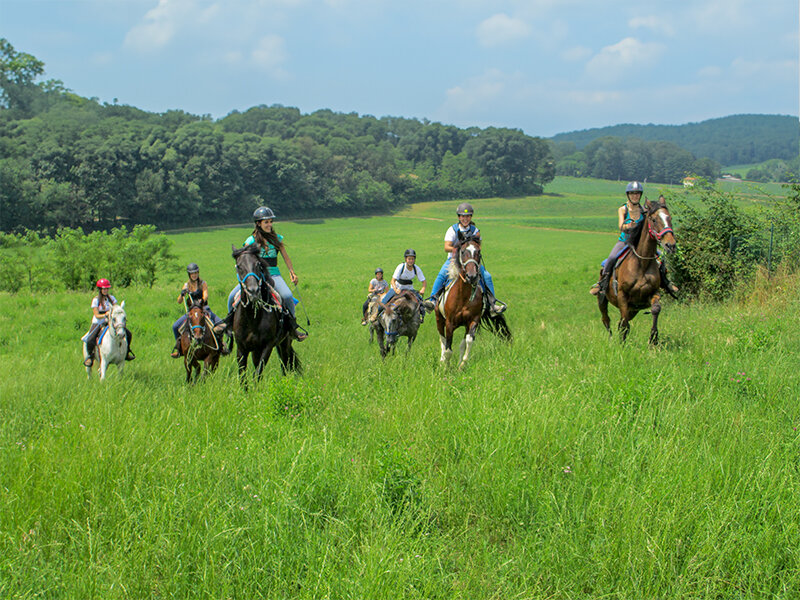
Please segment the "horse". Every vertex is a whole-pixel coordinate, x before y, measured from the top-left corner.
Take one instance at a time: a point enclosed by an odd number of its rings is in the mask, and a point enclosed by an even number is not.
[[[120,304],[116,304],[112,306],[108,321],[104,332],[99,333],[101,337],[95,347],[93,361],[99,361],[98,369],[100,381],[103,381],[109,364],[117,364],[118,373],[122,374],[126,356],[128,351],[128,346],[126,330],[127,324],[127,316],[124,309],[125,301]],[[85,341],[83,347],[84,360],[90,357]],[[92,367],[86,367],[87,377],[91,378]]]
[[[491,315],[489,309],[485,304],[480,282],[481,247],[479,239],[459,233],[455,248],[455,254],[450,264],[448,278],[453,282],[440,297],[435,308],[437,326],[440,337],[441,351],[440,362],[448,362],[452,354],[452,341],[455,330],[460,327],[465,327],[466,333],[460,347],[460,357],[459,367],[463,367],[467,362],[478,327],[481,325],[492,330],[507,341],[511,341],[511,333],[503,314]]]
[[[371,344],[374,340],[375,334],[377,330],[377,323],[380,313],[380,301],[382,294],[378,293],[372,293],[369,297],[367,309],[367,322],[369,334],[369,340]]]
[[[388,302],[384,309],[375,322],[375,329],[378,339],[381,357],[385,358],[390,352],[394,353],[398,336],[404,336],[408,338],[408,348],[409,352],[417,335],[420,324],[420,301],[416,293],[412,290],[403,290]]]
[[[188,308],[186,324],[180,337],[181,353],[184,357],[184,364],[186,371],[186,382],[191,383],[193,371],[195,382],[201,377],[201,363],[202,365],[202,376],[214,371],[218,364],[221,351],[221,342],[213,331],[213,325],[205,312],[202,302],[196,302]]]
[[[647,217],[628,235],[628,244],[630,251],[618,265],[606,293],[598,296],[598,302],[603,324],[611,337],[610,319],[608,313],[608,305],[609,301],[620,310],[620,319],[618,329],[621,341],[625,341],[630,329],[630,322],[639,311],[649,309],[652,316],[652,326],[649,339],[651,345],[658,344],[658,319],[661,309],[659,289],[661,282],[656,250],[659,245],[668,253],[673,253],[676,248],[676,242],[672,228],[671,217],[663,195],[655,202],[645,201],[644,210]]]
[[[288,370],[301,371],[301,361],[292,347],[292,328],[283,310],[280,297],[272,286],[266,261],[260,258],[260,245],[254,243],[242,248],[233,248],[232,255],[236,262],[237,278],[241,286],[240,300],[234,309],[232,329],[237,348],[237,360],[241,384],[246,387],[246,371],[248,357],[252,355],[252,361],[256,378],[260,379],[262,371],[268,361],[273,349],[277,347],[284,375]]]

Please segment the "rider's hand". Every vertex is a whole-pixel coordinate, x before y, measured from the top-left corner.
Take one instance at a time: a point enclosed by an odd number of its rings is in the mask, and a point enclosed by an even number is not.
[[[298,283],[298,278],[294,271],[290,271],[290,278],[294,286],[295,284],[295,287]]]

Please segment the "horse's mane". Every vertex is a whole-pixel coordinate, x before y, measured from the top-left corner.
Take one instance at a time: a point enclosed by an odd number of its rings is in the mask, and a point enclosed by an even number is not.
[[[233,247],[232,256],[235,259],[244,254],[253,254],[258,256],[261,250],[261,246],[255,242],[240,248]]]

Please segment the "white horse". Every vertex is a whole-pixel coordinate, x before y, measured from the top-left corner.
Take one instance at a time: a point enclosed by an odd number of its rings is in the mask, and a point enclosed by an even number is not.
[[[122,373],[126,356],[128,351],[128,346],[126,332],[126,313],[124,309],[125,303],[112,305],[107,330],[95,348],[93,360],[99,360],[99,375],[101,382],[104,378],[109,364],[116,364],[120,374]],[[84,360],[89,357],[85,341],[83,347]],[[87,377],[91,377],[91,367],[86,367]]]

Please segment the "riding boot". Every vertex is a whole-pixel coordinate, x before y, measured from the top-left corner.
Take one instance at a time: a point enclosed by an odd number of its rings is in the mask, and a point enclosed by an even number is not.
[[[603,267],[598,281],[590,290],[590,294],[597,296],[605,295],[608,290],[611,275],[613,271],[613,265],[609,268]]]
[[[432,294],[429,299],[422,302],[422,307],[429,312],[434,312],[440,293],[436,294]]]
[[[290,326],[292,332],[292,336],[295,340],[299,341],[303,341],[308,337],[308,333],[305,329],[298,325],[295,316],[290,313],[291,312],[286,311],[287,313]]]
[[[662,261],[659,266],[660,280],[660,287],[667,291],[673,298],[678,299],[676,295],[679,289],[679,288],[672,283],[668,278],[666,264]]]
[[[507,308],[506,304],[496,299],[494,295],[487,289],[485,290],[486,300],[488,305],[492,316],[496,316],[503,313]]]
[[[221,354],[223,356],[229,355],[231,351],[229,347],[225,342],[222,334],[215,334],[215,338]]]
[[[83,365],[90,368],[93,364],[96,345],[97,337],[101,328],[100,324],[93,324],[89,332],[85,337],[86,350],[89,356],[84,361]]]
[[[125,359],[127,361],[133,361],[136,357],[131,348],[131,342],[132,334],[126,327],[126,335],[128,350]]]
[[[179,337],[178,339],[176,339],[175,345],[171,354],[169,355],[173,358],[179,358],[181,355],[181,341]]]

